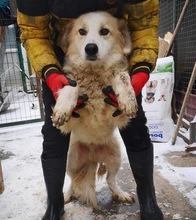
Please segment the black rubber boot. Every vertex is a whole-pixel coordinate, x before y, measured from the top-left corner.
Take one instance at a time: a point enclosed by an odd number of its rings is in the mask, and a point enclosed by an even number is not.
[[[148,149],[140,152],[127,152],[132,171],[137,185],[137,193],[140,206],[140,210],[141,220],[163,220],[163,215],[160,209],[157,204],[154,185],[153,178],[153,147],[152,147]]]
[[[47,208],[44,216],[41,220],[60,220],[61,216],[64,214],[64,202],[63,189],[65,174],[66,159],[65,157],[63,158],[46,160],[42,159],[42,165],[43,171],[46,187],[48,199],[47,200]]]

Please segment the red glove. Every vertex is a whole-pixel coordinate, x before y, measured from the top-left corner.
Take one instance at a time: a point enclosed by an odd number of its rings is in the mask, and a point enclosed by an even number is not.
[[[104,88],[103,87],[102,92],[107,96],[104,100],[105,103],[113,106],[117,108],[112,115],[114,117],[115,117],[121,114],[122,112],[118,109],[119,105],[114,92],[112,86],[108,86]]]
[[[144,86],[148,80],[149,78],[149,74],[144,72],[139,72],[135,73],[135,74],[131,76],[131,83],[135,92],[136,96],[139,95],[139,94]]]
[[[63,74],[55,73],[53,73],[49,75],[46,79],[47,84],[49,88],[50,88],[53,93],[54,98],[55,96],[55,100],[57,99],[58,95],[58,90],[59,90],[65,86],[69,85],[72,86],[77,86],[76,81],[70,79]]]
[[[86,103],[88,99],[88,97],[85,93],[84,95],[80,95],[78,98],[76,107],[73,109],[72,116],[74,118],[79,118],[80,117],[80,113],[79,115],[77,112],[74,112],[85,107]]]

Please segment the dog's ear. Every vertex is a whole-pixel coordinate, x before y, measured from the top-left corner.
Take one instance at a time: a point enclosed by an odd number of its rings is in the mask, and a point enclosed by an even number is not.
[[[122,19],[118,21],[118,27],[120,32],[122,36],[123,50],[125,54],[126,55],[130,54],[130,53],[132,49],[132,45],[131,38],[127,23],[124,19]]]
[[[72,21],[70,22],[66,25],[65,31],[62,37],[61,42],[61,47],[65,54],[66,54],[68,47],[70,39],[70,34],[73,26],[73,22]]]

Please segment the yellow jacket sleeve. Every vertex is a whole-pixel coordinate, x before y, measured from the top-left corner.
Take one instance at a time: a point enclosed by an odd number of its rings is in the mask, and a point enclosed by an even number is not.
[[[156,62],[158,51],[158,11],[159,7],[158,4],[158,0],[147,0],[137,4],[125,4],[125,8],[128,19],[128,25],[130,29],[133,46],[133,50],[131,56],[130,63],[130,67],[133,72],[141,66],[137,64],[148,63],[148,70],[150,67],[150,72],[154,69]]]
[[[27,52],[28,57],[32,66],[36,73],[39,78],[45,78],[42,74],[43,68],[46,66],[51,66],[51,68],[58,69],[56,70],[61,69],[61,66],[57,59],[53,49],[52,44],[50,40],[50,34],[49,24],[50,16],[51,15],[47,14],[43,16],[28,16],[18,11],[17,19],[19,27],[20,27],[21,35],[21,41]]]

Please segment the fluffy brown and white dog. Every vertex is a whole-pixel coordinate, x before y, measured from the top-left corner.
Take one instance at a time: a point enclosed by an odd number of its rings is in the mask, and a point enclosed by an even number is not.
[[[71,134],[67,165],[67,172],[71,179],[71,186],[65,197],[65,202],[70,201],[73,197],[78,199],[97,208],[95,187],[96,173],[102,175],[106,172],[106,178],[108,185],[112,192],[113,197],[121,201],[133,203],[134,199],[128,193],[124,192],[117,186],[115,177],[120,167],[121,161],[120,150],[117,138],[113,133],[117,127],[121,128],[125,126],[131,118],[135,117],[137,110],[137,106],[134,91],[130,83],[130,78],[128,70],[128,65],[127,56],[131,50],[130,34],[125,21],[116,19],[106,12],[94,12],[85,14],[71,22],[67,28],[62,41],[62,47],[66,55],[66,58],[63,69],[67,76],[77,82],[77,87],[66,86],[59,91],[57,101],[54,107],[52,119],[55,126],[59,128],[64,134],[72,132]],[[119,108],[123,113],[117,117],[112,117],[112,113],[116,110],[114,107],[104,103],[104,96],[102,89],[108,85],[112,86],[119,104]],[[85,107],[79,110],[80,118],[75,118],[71,117],[72,112],[76,105],[79,94],[87,94],[88,100]]]

